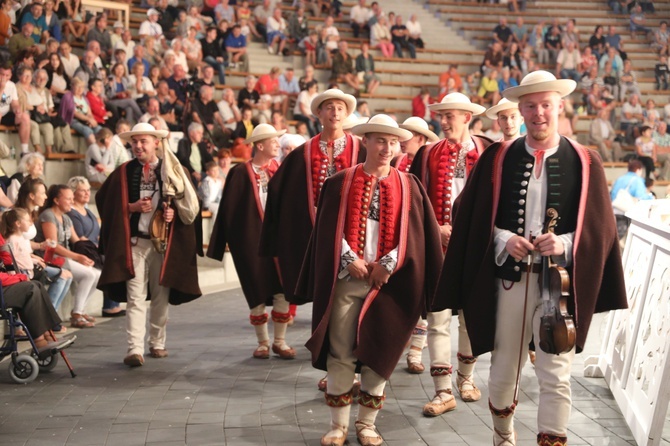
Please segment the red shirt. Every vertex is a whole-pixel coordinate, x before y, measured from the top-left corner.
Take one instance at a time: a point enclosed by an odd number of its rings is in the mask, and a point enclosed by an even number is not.
[[[90,91],[85,95],[88,101],[93,115],[95,119],[98,124],[104,124],[107,118],[107,109],[106,111],[104,100],[100,97],[96,95]]]
[[[279,90],[279,78],[274,79],[268,74],[260,76],[254,89],[260,94],[276,94]]]

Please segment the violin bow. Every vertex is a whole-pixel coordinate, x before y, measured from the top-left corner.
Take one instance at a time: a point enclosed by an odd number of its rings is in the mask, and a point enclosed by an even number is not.
[[[517,370],[512,408],[515,408],[518,403],[519,384],[521,371],[525,333],[525,328],[526,324],[525,320],[527,312],[527,307],[530,279],[530,275],[532,271],[533,255],[533,251],[530,251],[526,259],[526,280],[524,300],[523,313],[521,336],[520,340]],[[529,236],[529,240],[532,244],[533,239],[532,234]]]

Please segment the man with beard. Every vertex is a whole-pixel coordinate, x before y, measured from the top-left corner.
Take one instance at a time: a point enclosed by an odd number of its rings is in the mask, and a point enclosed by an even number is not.
[[[480,155],[492,142],[487,137],[470,135],[468,128],[473,116],[485,112],[485,107],[471,103],[468,97],[460,93],[451,93],[443,98],[440,103],[429,105],[430,110],[435,112],[446,138],[435,144],[420,149],[417,153],[410,172],[418,177],[428,192],[440,229],[443,250],[447,250],[451,234],[454,202],[464,187],[467,178]],[[452,377],[450,325],[453,312],[449,309],[437,312],[431,312],[427,314],[428,328],[427,338],[431,364],[431,374],[435,388],[435,394],[432,400],[423,407],[424,416],[437,416],[456,408],[456,402],[452,392]],[[457,387],[462,400],[466,402],[478,401],[482,395],[473,380],[476,359],[471,350],[468,335],[462,315],[459,313],[459,326]],[[412,356],[413,362],[421,364],[421,352],[415,351]]]
[[[294,359],[296,351],[285,343],[285,335],[290,318],[289,305],[284,296],[274,258],[259,256],[255,248],[260,235],[266,202],[269,181],[278,168],[278,164],[275,159],[279,154],[279,137],[287,131],[278,131],[268,124],[259,124],[244,144],[253,144],[254,155],[251,160],[237,165],[229,171],[207,254],[211,258],[222,260],[227,245],[230,250],[250,312],[250,321],[256,331],[258,346],[253,353],[253,358],[266,359],[270,357],[270,344],[268,332],[268,316],[265,305],[273,305],[271,314],[274,325],[274,340],[271,348],[273,353],[284,359]]]
[[[540,285],[539,274],[543,267],[542,256],[551,256],[554,262],[566,269],[571,279],[566,309],[573,316],[577,342],[567,353],[554,354],[538,349],[535,368],[540,390],[537,419],[538,425],[537,444],[543,446],[566,445],[571,406],[570,372],[575,353],[582,351],[593,313],[625,308],[627,304],[618,239],[604,171],[598,153],[558,135],[559,114],[563,111],[563,98],[575,90],[576,82],[566,79],[558,80],[545,70],[527,74],[519,86],[504,90],[504,97],[517,103],[529,131],[525,137],[494,144],[486,150],[478,162],[460,198],[451,242],[446,255],[437,295],[448,300],[448,307],[464,314],[474,355],[492,352],[489,379],[489,403],[494,427],[493,444],[497,446],[514,446],[516,442],[513,419],[517,401],[520,369],[524,364],[530,339],[543,340],[540,332],[541,318],[559,304],[550,302],[546,288],[548,284]],[[543,231],[548,222],[545,216],[551,208],[560,216],[553,231]]]
[[[518,104],[503,97],[497,104],[486,111],[486,116],[490,119],[497,122],[503,134],[503,137],[501,141],[512,141],[520,136],[520,129],[524,122],[523,118],[520,113],[518,108]]]
[[[400,141],[412,138],[412,132],[400,128],[388,115],[375,115],[367,123],[353,127],[352,132],[360,136],[367,151],[366,163],[346,169],[327,180],[321,192],[314,230],[308,248],[296,293],[314,301],[312,325],[314,333],[306,345],[312,353],[312,363],[317,368],[328,371],[326,402],[331,412],[331,428],[321,439],[321,446],[343,445],[347,440],[350,409],[353,401],[352,387],[356,368],[360,366],[361,386],[358,401],[360,406],[355,424],[357,438],[361,445],[381,445],[383,441],[375,426],[376,417],[383,404],[385,385],[395,367],[419,315],[431,307],[430,295],[441,260],[439,233],[428,198],[416,178],[391,167],[391,161]]]

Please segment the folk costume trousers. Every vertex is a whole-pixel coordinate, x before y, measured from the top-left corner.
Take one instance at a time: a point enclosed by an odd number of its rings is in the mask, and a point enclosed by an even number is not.
[[[330,348],[327,358],[327,367],[328,377],[326,394],[335,396],[345,394],[351,391],[354,380],[357,358],[352,354],[357,341],[358,322],[361,310],[370,289],[368,282],[347,277],[336,282],[328,327]],[[383,397],[386,380],[364,364],[360,369],[361,381],[361,391],[375,397]],[[331,413],[332,419],[330,423],[346,432],[350,405],[344,407],[332,408]],[[371,410],[362,404],[358,416],[358,420],[365,420],[367,424],[374,424],[378,410]]]
[[[157,253],[150,240],[137,237],[137,244],[131,247],[135,276],[127,282],[127,303],[126,312],[128,348],[128,354],[144,354],[144,341],[146,333],[146,318],[147,308],[150,307],[149,324],[150,322],[149,347],[157,349],[164,349],[166,342],[166,326],[168,318],[169,294],[169,289],[160,285],[159,280],[164,255]],[[146,300],[149,292],[151,296],[150,303]]]
[[[429,312],[427,315],[428,326],[427,333],[427,340],[430,357],[431,372],[435,385],[436,391],[443,390],[451,390],[452,385],[451,380],[451,356],[452,352],[451,343],[451,330],[452,310],[448,309],[438,312]],[[458,317],[459,326],[458,333],[458,354],[467,357],[472,357],[472,351],[468,334],[462,312],[459,312]],[[467,363],[467,365],[459,361],[459,366],[458,370],[464,375],[472,375],[474,368],[474,362]],[[448,374],[443,372],[448,370]]]
[[[539,383],[540,393],[538,408],[538,431],[544,433],[566,436],[571,407],[570,371],[575,352],[574,347],[571,352],[558,355],[544,353],[539,347],[540,333],[540,321],[543,314],[543,305],[537,274],[532,272],[529,282],[528,302],[525,320],[523,316],[526,276],[523,272],[520,282],[514,283],[511,289],[504,289],[513,283],[498,279],[498,304],[494,348],[492,352],[489,381],[489,402],[492,407],[493,425],[500,431],[509,432],[513,430],[513,422],[514,410],[505,410],[513,406],[515,384],[521,345],[521,369],[528,355],[528,346],[534,334],[536,349],[535,373]],[[525,327],[524,338],[521,338],[522,327]],[[506,411],[505,415],[495,412]]]

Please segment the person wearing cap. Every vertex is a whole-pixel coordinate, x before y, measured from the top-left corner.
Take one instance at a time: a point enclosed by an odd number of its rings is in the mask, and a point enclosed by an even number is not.
[[[279,137],[285,134],[285,130],[278,131],[268,124],[259,124],[244,143],[253,145],[253,159],[230,168],[206,256],[222,261],[227,246],[229,247],[245,298],[250,309],[250,323],[254,326],[259,345],[253,353],[253,358],[266,359],[270,357],[270,350],[282,359],[293,359],[296,355],[296,351],[285,343],[285,335],[291,317],[288,303],[285,298],[274,258],[258,256],[256,248],[261,231],[268,192],[268,183],[277,170],[279,165],[275,159],[279,154]],[[265,306],[273,306],[271,315],[274,326],[274,341],[270,347],[268,331],[268,316]]]
[[[497,121],[498,124],[503,134],[502,141],[512,141],[521,136],[521,126],[523,125],[524,121],[519,111],[518,104],[503,97],[495,106],[493,106],[486,111],[486,116],[493,121]]]
[[[287,300],[292,303],[301,304],[306,303],[294,295],[295,288],[305,252],[313,226],[321,189],[326,178],[365,159],[365,151],[358,138],[344,133],[342,126],[347,116],[353,113],[356,103],[356,98],[337,89],[330,89],[314,97],[310,106],[311,113],[318,117],[323,127],[322,132],[291,152],[284,160],[268,186],[268,198],[260,241],[260,254],[269,257],[277,257],[279,264],[282,282]]]
[[[464,314],[474,355],[492,352],[489,379],[489,402],[494,428],[492,444],[508,446],[517,444],[513,421],[519,368],[523,367],[531,336],[540,344],[540,319],[544,314],[543,292],[538,284],[541,256],[552,256],[554,262],[566,269],[571,279],[567,310],[573,316],[576,329],[576,343],[569,353],[550,354],[538,349],[536,353],[535,372],[540,385],[537,444],[544,446],[567,445],[568,425],[571,410],[570,373],[574,354],[582,351],[594,312],[626,308],[626,295],[615,221],[608,217],[613,213],[601,159],[596,152],[563,137],[557,132],[559,115],[563,108],[562,98],[572,93],[577,84],[571,79],[557,80],[549,71],[535,71],[525,76],[518,87],[509,88],[503,92],[505,98],[518,103],[528,131],[527,136],[491,145],[481,156],[460,197],[451,240],[435,298],[446,297],[448,307]],[[554,232],[542,233],[547,208],[555,209],[559,216]]]
[[[344,170],[326,180],[320,198],[314,231],[307,250],[296,293],[314,302],[312,323],[313,333],[306,345],[311,352],[313,367],[329,372],[325,399],[331,413],[331,429],[321,438],[321,445],[343,445],[347,439],[354,375],[359,363],[361,380],[358,412],[355,424],[358,441],[363,445],[381,445],[383,441],[375,426],[375,421],[384,400],[384,388],[400,357],[420,314],[431,306],[433,288],[442,258],[439,240],[439,229],[431,212],[428,197],[416,178],[392,167],[391,162],[399,143],[412,137],[412,132],[400,128],[388,115],[375,115],[366,123],[355,126],[351,132],[361,137],[367,152],[366,162]]]
[[[418,177],[428,192],[440,228],[443,250],[447,249],[451,234],[454,202],[464,187],[466,180],[480,155],[492,141],[482,136],[471,135],[468,128],[473,117],[486,111],[483,106],[472,103],[467,96],[460,93],[450,93],[443,98],[440,103],[428,105],[431,110],[436,112],[436,118],[440,123],[446,139],[418,150],[410,171]],[[452,393],[451,337],[450,328],[452,313],[450,309],[437,312],[431,312],[427,314],[428,328],[427,339],[431,366],[430,370],[435,388],[435,394],[432,400],[423,407],[423,414],[427,416],[438,416],[456,408],[456,401]],[[457,385],[461,399],[465,402],[479,401],[481,393],[475,384],[473,378],[476,359],[471,350],[463,315],[458,314],[459,326]],[[421,364],[421,351],[414,351],[412,357],[414,364]]]
[[[143,41],[144,37],[148,36],[152,36],[156,38],[156,42],[164,42],[165,37],[164,36],[162,26],[158,22],[160,15],[159,11],[154,8],[150,8],[147,12],[147,20],[143,21],[140,26],[138,33],[139,38]]]
[[[119,301],[127,301],[126,328],[128,347],[123,363],[131,367],[142,366],[144,361],[147,306],[150,306],[150,316],[149,348],[151,358],[163,358],[169,355],[166,346],[166,327],[168,316],[168,303],[179,304],[195,299],[201,295],[198,283],[196,257],[196,234],[194,225],[183,221],[182,212],[176,213],[173,208],[177,199],[168,205],[164,183],[171,173],[161,167],[165,161],[157,157],[158,146],[169,133],[164,130],[157,130],[149,124],[141,123],[134,126],[132,130],[119,135],[122,140],[131,143],[134,158],[113,171],[96,194],[96,204],[102,220],[99,249],[106,259],[97,286]],[[157,252],[150,238],[150,232],[155,210],[162,208],[164,221],[170,225],[166,253]],[[193,188],[184,173],[181,177],[185,189]],[[172,165],[178,165],[176,158],[171,158]],[[149,294],[150,305],[146,301]]]

